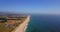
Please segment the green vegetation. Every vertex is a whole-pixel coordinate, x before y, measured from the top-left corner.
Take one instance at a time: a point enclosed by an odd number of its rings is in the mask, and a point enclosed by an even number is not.
[[[13,19],[13,18],[9,19],[5,17],[2,17],[0,18],[0,32],[10,32],[15,29],[16,27],[19,26],[20,24],[23,23],[24,20],[26,19],[23,17],[22,18],[19,18],[18,19],[16,18],[16,19]],[[14,23],[13,22],[12,23],[10,22],[10,23],[7,20],[14,20],[15,21]],[[20,19],[20,22],[19,22]],[[17,20],[15,21],[15,20]],[[16,21],[18,21],[16,22]]]
[[[5,23],[3,22],[7,22],[7,19],[3,18],[0,18],[0,20],[3,20],[1,21],[0,22]]]

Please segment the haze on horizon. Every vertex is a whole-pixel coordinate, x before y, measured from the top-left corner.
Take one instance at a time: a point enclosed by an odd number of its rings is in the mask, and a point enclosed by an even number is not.
[[[46,13],[51,14],[49,13],[54,14],[60,14],[60,0],[0,0],[0,12],[6,12],[19,13],[39,13],[37,14],[41,13],[44,14],[44,13],[48,14]]]

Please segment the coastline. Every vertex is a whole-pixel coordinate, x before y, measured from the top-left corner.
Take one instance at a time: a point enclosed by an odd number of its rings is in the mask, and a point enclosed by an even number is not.
[[[12,31],[13,32],[25,32],[27,28],[28,24],[30,20],[30,16],[27,16],[27,19],[21,24]]]
[[[25,29],[25,32],[26,32],[27,26],[28,28],[28,24],[30,20],[30,16],[29,15],[27,21],[28,19],[28,21],[26,25],[24,31]]]

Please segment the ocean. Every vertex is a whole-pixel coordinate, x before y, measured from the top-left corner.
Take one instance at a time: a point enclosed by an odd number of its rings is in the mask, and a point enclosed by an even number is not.
[[[47,15],[43,14],[45,15],[39,15],[41,14],[35,15],[36,14],[30,16],[30,21],[27,28],[26,32],[60,32],[60,15]]]

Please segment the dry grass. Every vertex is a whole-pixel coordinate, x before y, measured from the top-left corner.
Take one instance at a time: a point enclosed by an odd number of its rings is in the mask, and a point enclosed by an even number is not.
[[[11,26],[10,28],[5,25],[7,24],[3,23],[0,23],[0,32],[11,32],[11,31],[15,29],[13,28],[15,28],[21,23],[15,23],[12,28]]]
[[[11,20],[6,19],[8,18],[4,19],[5,21],[0,22],[0,32],[10,32],[16,28],[17,26],[25,21],[26,17],[21,17],[21,19],[15,18],[17,19],[17,23],[15,19],[13,20],[9,19]],[[13,21],[12,24],[9,22]],[[8,26],[11,25],[12,25],[12,27]],[[21,20],[21,21],[20,22],[20,20]],[[15,24],[15,22],[16,22],[16,23]],[[13,23],[14,23],[14,24],[13,25]]]

